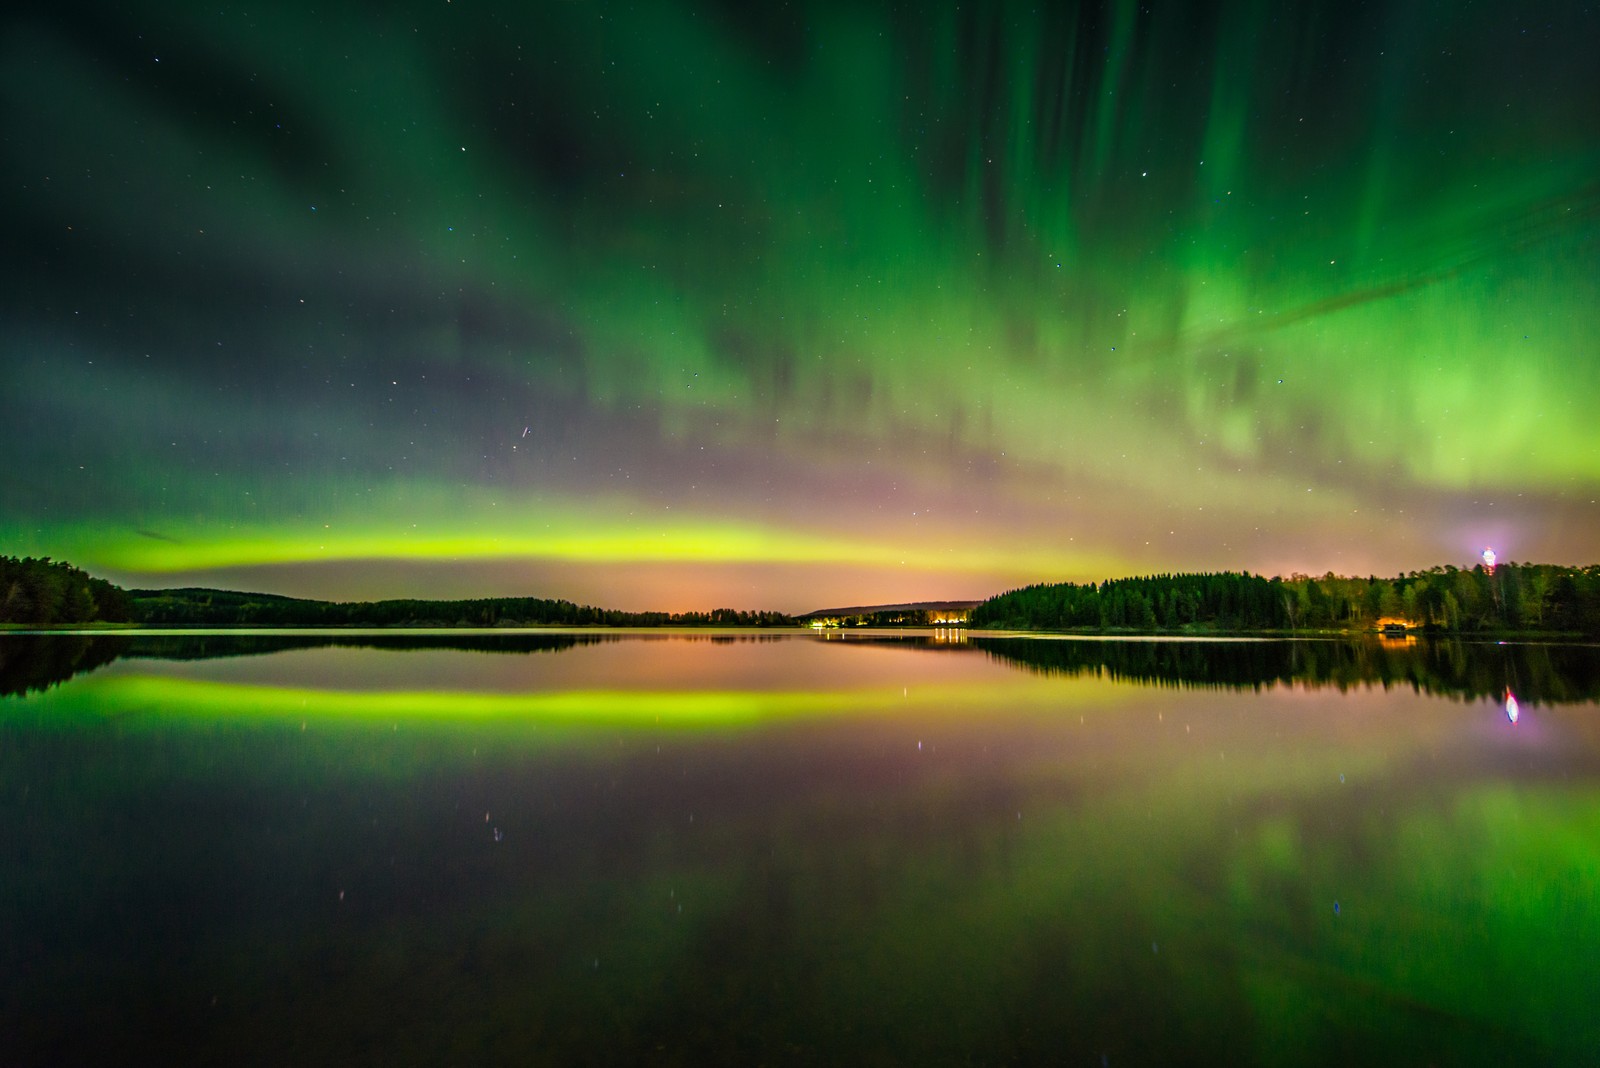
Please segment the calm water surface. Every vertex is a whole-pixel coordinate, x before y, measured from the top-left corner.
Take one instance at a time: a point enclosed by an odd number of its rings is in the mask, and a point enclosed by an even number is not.
[[[916,635],[452,633],[0,638],[0,1063],[435,1064],[1594,1063],[1600,1042],[1600,648],[1304,642],[1121,642]]]

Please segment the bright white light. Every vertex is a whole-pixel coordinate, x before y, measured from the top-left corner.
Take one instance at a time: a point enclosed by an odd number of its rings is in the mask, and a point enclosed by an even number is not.
[[[1492,548],[1486,547],[1482,554],[1482,558],[1486,567],[1492,571],[1496,562],[1496,554]]]

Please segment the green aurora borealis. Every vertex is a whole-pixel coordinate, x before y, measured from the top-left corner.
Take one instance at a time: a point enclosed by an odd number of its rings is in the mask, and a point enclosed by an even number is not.
[[[0,19],[0,216],[7,252],[0,295],[0,552],[57,556],[129,585],[215,584],[330,597],[539,593],[629,608],[777,607],[987,595],[1023,582],[1176,570],[1393,572],[1470,559],[1489,542],[1507,559],[1590,564],[1600,553],[1600,271],[1600,13],[1576,4],[1308,4],[858,5],[496,4],[441,1],[381,6],[28,5]]]

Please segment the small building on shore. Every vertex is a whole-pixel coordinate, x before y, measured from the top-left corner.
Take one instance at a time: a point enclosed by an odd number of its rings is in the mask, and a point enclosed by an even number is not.
[[[821,609],[796,617],[798,622],[816,629],[852,627],[914,627],[965,628],[972,612],[982,601],[931,601],[910,603]]]

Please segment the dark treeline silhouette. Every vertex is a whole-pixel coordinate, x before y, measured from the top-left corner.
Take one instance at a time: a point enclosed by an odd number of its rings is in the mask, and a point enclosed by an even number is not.
[[[119,622],[130,620],[131,605],[127,592],[105,580],[96,578],[69,564],[45,558],[0,556],[0,622],[40,626],[93,621]]]
[[[1247,573],[1173,574],[1111,580],[1097,584],[1038,584],[999,595],[973,610],[971,622],[974,627],[1049,630],[1282,630],[1371,629],[1383,621],[1403,622],[1410,628],[1461,634],[1506,631],[1600,634],[1600,566],[1576,567],[1511,562],[1489,569],[1444,566],[1391,578],[1296,575],[1269,579]]]
[[[1206,624],[1232,629],[1274,629],[1285,625],[1280,582],[1245,573],[1167,575],[1109,580],[1098,584],[1038,584],[993,597],[972,611],[972,626],[1032,629],[1176,629],[1187,625]]]
[[[1116,579],[1094,584],[1039,584],[1001,594],[972,609],[973,627],[1044,630],[1219,631],[1368,630],[1383,621],[1404,622],[1409,628],[1456,634],[1506,632],[1600,634],[1600,566],[1574,567],[1509,562],[1493,569],[1444,566],[1391,578],[1295,575],[1269,579],[1249,573],[1173,574]],[[447,600],[397,599],[368,602],[333,602],[209,589],[125,590],[61,561],[0,556],[0,623],[46,626],[98,621],[164,626],[331,626],[336,627],[667,626],[788,627],[797,621],[785,613],[721,608],[706,612],[629,612],[530,596]],[[881,625],[927,624],[935,618],[928,612],[899,611],[869,621]]]
[[[370,602],[333,602],[209,589],[186,588],[182,589],[129,591],[134,621],[153,626],[369,626],[373,627],[464,626],[485,627],[541,625],[584,626],[711,626],[756,627],[792,626],[793,617],[780,613],[719,608],[708,612],[630,612],[575,604],[569,601],[529,597],[514,597],[449,600],[395,599]]]

